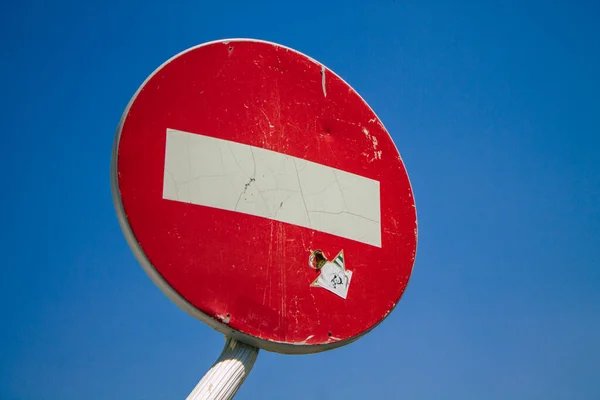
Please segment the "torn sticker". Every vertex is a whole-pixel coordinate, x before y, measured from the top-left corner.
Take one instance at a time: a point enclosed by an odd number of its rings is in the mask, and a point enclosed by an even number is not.
[[[352,275],[352,272],[345,269],[344,257],[343,250],[331,261],[328,260],[320,250],[314,250],[309,258],[309,265],[314,268],[320,271],[320,273],[316,280],[310,285],[313,287],[321,287],[335,294],[344,299],[346,299]]]

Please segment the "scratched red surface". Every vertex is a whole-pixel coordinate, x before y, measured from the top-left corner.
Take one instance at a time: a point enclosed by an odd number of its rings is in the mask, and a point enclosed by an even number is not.
[[[210,317],[229,316],[227,326],[260,339],[291,344],[316,345],[351,339],[371,328],[386,317],[400,299],[412,271],[416,248],[416,212],[407,173],[391,138],[367,104],[340,78],[325,68],[326,97],[322,85],[322,66],[297,52],[268,43],[249,41],[234,41],[227,43],[213,43],[186,52],[162,67],[144,86],[130,108],[123,125],[118,150],[118,183],[124,209],[133,233],[152,264],[173,289],[196,308]],[[244,214],[166,200],[162,198],[166,134],[167,128],[202,134],[272,150],[351,172],[380,182],[382,247],[376,247],[305,228]],[[343,299],[322,288],[310,286],[318,274],[306,264],[312,249],[323,249],[331,259],[343,248],[347,267],[353,274],[347,299]]]

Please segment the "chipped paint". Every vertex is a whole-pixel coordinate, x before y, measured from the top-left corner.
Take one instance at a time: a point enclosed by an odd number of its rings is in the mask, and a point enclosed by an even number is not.
[[[225,315],[218,314],[217,316],[216,314],[217,319],[219,319],[222,323],[227,324],[230,322],[230,316],[229,314]]]
[[[382,152],[381,150],[377,150],[378,146],[378,142],[377,138],[373,135],[371,135],[368,129],[364,127],[363,126],[362,131],[366,138],[370,141],[372,145],[373,153],[365,152],[364,152],[360,154],[364,156],[368,159],[369,164],[370,163],[376,160],[381,160],[382,156]]]

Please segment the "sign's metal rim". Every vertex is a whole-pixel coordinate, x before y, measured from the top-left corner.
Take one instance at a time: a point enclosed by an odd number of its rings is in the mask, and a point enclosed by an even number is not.
[[[286,354],[308,354],[321,352],[341,347],[357,340],[372,331],[388,317],[398,304],[395,304],[388,314],[375,325],[356,336],[336,342],[316,345],[284,343],[262,339],[237,331],[200,311],[186,300],[170,286],[151,263],[143,251],[133,232],[126,216],[119,189],[117,164],[118,160],[118,150],[123,126],[131,107],[147,83],[164,67],[177,58],[189,52],[199,48],[219,43],[227,44],[233,42],[252,42],[273,45],[294,52],[325,68],[337,77],[356,93],[369,109],[371,109],[390,137],[391,136],[377,115],[355,89],[334,72],[323,64],[299,51],[280,44],[264,40],[244,38],[231,38],[206,42],[189,48],[180,52],[166,61],[153,71],[144,81],[132,97],[123,113],[118,125],[113,146],[111,165],[111,184],[112,196],[119,223],[126,239],[134,255],[146,273],[168,298],[190,315],[198,319],[212,328],[225,335],[263,350]],[[418,218],[415,219],[415,228],[415,261],[418,244]],[[410,282],[415,263],[413,259],[413,268],[407,282],[407,287]],[[408,177],[409,185],[414,198],[414,193]],[[397,146],[392,140],[393,145],[400,156]],[[399,161],[405,166],[401,156]]]

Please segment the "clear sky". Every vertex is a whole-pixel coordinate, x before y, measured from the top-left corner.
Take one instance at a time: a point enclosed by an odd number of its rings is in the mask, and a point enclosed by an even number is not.
[[[0,162],[4,170],[0,217],[3,277],[0,281],[0,399],[183,399],[217,357],[223,343],[222,336],[182,312],[157,289],[136,262],[125,241],[116,218],[110,194],[109,171],[114,132],[127,102],[148,74],[169,57],[193,45],[221,38],[250,37],[282,43],[316,58],[343,77],[367,100],[389,130],[405,161],[415,191],[419,221],[419,244],[413,277],[400,304],[384,323],[355,344],[315,356],[287,356],[262,352],[238,399],[600,399],[600,32],[598,2],[499,1],[475,2],[328,1],[323,2],[77,1],[52,1],[4,1],[0,7],[0,112],[2,119]]]

